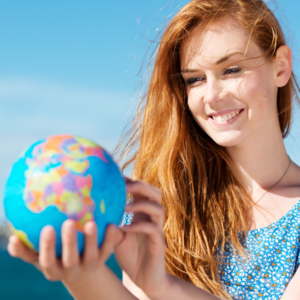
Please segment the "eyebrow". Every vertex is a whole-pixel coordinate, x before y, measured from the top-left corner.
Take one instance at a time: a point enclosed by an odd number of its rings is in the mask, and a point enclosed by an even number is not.
[[[221,58],[213,64],[218,65],[226,61],[231,57],[238,54],[240,55],[244,55],[244,53],[240,52],[236,52],[232,53],[223,57],[224,58]],[[182,68],[181,73],[190,73],[198,71],[197,69],[190,69],[186,68],[188,69],[183,69]]]

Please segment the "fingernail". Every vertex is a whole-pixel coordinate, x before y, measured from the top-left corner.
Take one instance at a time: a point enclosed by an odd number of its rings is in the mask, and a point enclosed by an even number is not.
[[[48,228],[44,229],[44,233],[43,235],[45,240],[48,241],[52,240],[52,231],[49,230],[50,227],[46,227]]]
[[[17,256],[16,255],[16,252],[14,247],[10,245],[8,245],[7,250],[9,254],[13,257]]]
[[[48,225],[46,226],[42,229],[42,230],[41,234],[43,235],[43,239],[47,240],[45,241],[49,241],[51,240],[53,235],[52,228],[52,227]]]
[[[86,227],[85,229],[87,234],[89,235],[93,235],[95,233],[95,229],[94,224],[90,223],[89,223],[85,225],[87,226]]]
[[[72,234],[74,233],[74,229],[72,224],[71,224],[67,226],[66,225],[66,230],[67,234],[71,235]]]

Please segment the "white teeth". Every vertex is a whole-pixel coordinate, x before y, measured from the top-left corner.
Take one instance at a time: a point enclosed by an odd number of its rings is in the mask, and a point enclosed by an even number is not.
[[[238,110],[236,111],[226,115],[220,116],[212,116],[212,118],[218,122],[225,122],[231,119],[237,115],[237,113],[238,115],[240,111]]]

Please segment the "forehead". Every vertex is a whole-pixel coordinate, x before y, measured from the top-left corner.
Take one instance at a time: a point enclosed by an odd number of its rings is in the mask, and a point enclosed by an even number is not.
[[[210,67],[221,58],[236,52],[245,54],[248,57],[258,56],[261,53],[259,48],[252,40],[249,44],[249,33],[245,30],[244,30],[236,19],[232,18],[233,19],[226,19],[220,20],[207,26],[198,27],[182,44],[180,48],[180,58],[181,68],[191,67],[193,65],[201,63],[203,67]]]

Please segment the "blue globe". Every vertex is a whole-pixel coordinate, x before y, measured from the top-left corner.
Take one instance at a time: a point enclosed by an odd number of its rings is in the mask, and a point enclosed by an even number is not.
[[[34,144],[17,159],[13,166],[7,181],[4,194],[4,203],[5,213],[11,230],[29,247],[34,250],[39,251],[39,238],[42,228],[47,225],[51,225],[55,229],[57,238],[56,245],[56,255],[60,258],[62,253],[61,230],[62,223],[68,219],[74,220],[77,228],[78,249],[81,255],[84,248],[84,236],[82,232],[84,224],[90,220],[94,220],[98,228],[98,246],[102,244],[107,226],[112,223],[119,227],[123,217],[126,199],[125,182],[119,168],[108,153],[102,148],[88,139],[70,135],[62,135],[47,138]]]

